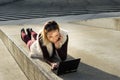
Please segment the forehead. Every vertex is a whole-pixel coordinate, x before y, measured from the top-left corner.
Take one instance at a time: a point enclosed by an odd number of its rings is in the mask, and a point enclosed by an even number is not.
[[[55,36],[59,34],[59,31],[57,30],[53,30],[49,32],[48,31],[47,36]]]

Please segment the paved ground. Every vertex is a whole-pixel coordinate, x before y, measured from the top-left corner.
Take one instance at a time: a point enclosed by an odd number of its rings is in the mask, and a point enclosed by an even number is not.
[[[9,52],[6,48],[2,41],[1,40],[0,38],[0,80],[27,80],[26,76],[24,74],[19,67]]]
[[[16,38],[16,36],[20,36],[20,29],[24,27],[25,28],[30,27],[34,29],[37,33],[42,27],[44,22],[45,22],[51,19],[58,21],[61,27],[67,30],[70,38],[69,43],[69,49],[68,51],[69,55],[73,57],[74,58],[82,58],[82,62],[79,66],[78,72],[66,75],[60,76],[62,78],[66,80],[80,80],[78,79],[85,80],[120,80],[120,67],[119,69],[120,63],[119,65],[120,59],[120,53],[119,55],[120,49],[120,42],[119,44],[120,38],[120,32],[118,31],[102,28],[98,27],[88,26],[81,25],[77,23],[76,25],[75,21],[79,22],[78,16],[69,16],[65,17],[55,17],[45,18],[24,20],[12,21],[18,25],[12,25],[12,22],[11,25],[4,25],[1,27],[0,28],[8,35],[14,38],[12,39],[14,40],[20,40]],[[23,44],[21,40],[20,42],[17,41],[17,43],[25,46],[24,43]],[[89,17],[90,19],[90,15],[85,17]],[[97,17],[99,17],[98,15]],[[69,20],[70,19],[72,20]]]

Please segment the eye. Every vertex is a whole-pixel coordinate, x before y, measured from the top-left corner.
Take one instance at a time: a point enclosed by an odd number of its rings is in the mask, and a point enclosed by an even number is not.
[[[57,38],[59,35],[56,35]]]
[[[52,38],[52,36],[48,36],[48,38]]]

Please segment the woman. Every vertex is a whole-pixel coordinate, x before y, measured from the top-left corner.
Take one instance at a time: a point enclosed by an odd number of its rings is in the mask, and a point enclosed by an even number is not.
[[[54,61],[54,59],[57,55],[57,59],[58,58],[62,61],[66,60],[67,56],[67,52],[68,40],[68,35],[64,30],[60,29],[58,24],[54,21],[48,21],[43,27],[43,28],[38,34],[38,35],[31,29],[27,29],[28,34],[27,36],[24,29],[21,30],[21,36],[22,40],[26,43],[30,50],[30,56],[33,57],[41,57],[41,52],[42,54],[42,55],[45,61],[50,65],[51,65],[52,70],[53,69],[57,68],[58,65],[57,62]],[[36,38],[37,35],[37,40]]]

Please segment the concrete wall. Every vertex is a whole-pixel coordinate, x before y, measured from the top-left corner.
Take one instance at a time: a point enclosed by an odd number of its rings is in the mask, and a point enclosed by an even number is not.
[[[110,29],[115,30],[116,30],[120,31],[120,19],[118,18],[101,18],[99,19],[93,19],[85,21],[80,21],[79,24],[84,25],[97,27]]]
[[[28,49],[26,49],[26,48],[22,46],[21,48],[20,45],[21,44],[15,43],[21,40],[20,39],[20,37],[18,35],[14,37],[15,38],[13,39],[12,39],[13,37],[11,37],[7,35],[0,29],[0,37],[5,45],[6,47],[9,51],[17,63],[28,79],[29,80],[62,80],[61,78],[56,75],[50,70],[50,66],[48,64],[41,60],[37,59],[33,59],[29,57],[28,53],[29,53]],[[19,39],[19,40],[13,41],[14,39]]]

